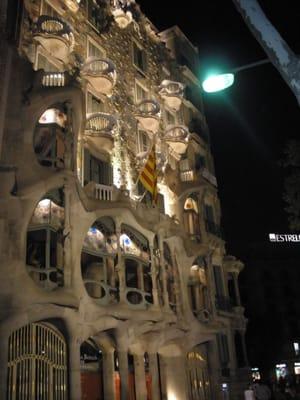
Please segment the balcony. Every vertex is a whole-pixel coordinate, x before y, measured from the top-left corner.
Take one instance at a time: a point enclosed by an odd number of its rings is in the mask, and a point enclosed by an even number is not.
[[[99,149],[109,152],[113,149],[114,141],[113,133],[117,125],[117,120],[113,115],[105,113],[94,113],[88,115],[86,122],[85,136]]]
[[[117,197],[117,189],[113,186],[105,185],[97,183],[91,181],[86,186],[85,184],[84,190],[88,197],[98,200],[103,201],[116,201]]]
[[[215,223],[214,221],[206,219],[205,222],[205,227],[207,232],[216,236],[220,238],[222,238],[222,234],[220,226]]]
[[[219,310],[227,312],[232,312],[232,305],[230,300],[231,299],[225,296],[217,295],[216,296],[215,300],[216,308]]]
[[[78,11],[81,0],[65,0],[65,3],[71,12],[76,13]]]
[[[180,172],[180,178],[181,182],[191,182],[195,180],[195,174],[193,170],[186,170],[188,171],[184,171]]]
[[[184,90],[184,85],[181,83],[167,80],[163,80],[161,84],[160,88],[160,94],[164,100],[167,106],[174,110],[174,111],[178,111],[179,110],[182,103],[182,101]]]
[[[156,100],[146,99],[140,102],[137,106],[137,108],[136,117],[144,130],[149,131],[154,134],[158,131],[160,120],[160,106],[159,104]]]
[[[74,43],[74,37],[71,29],[68,24],[58,17],[54,17],[43,15],[38,18],[33,36],[36,41],[40,43],[43,48],[52,56],[56,59],[65,63],[68,63],[69,59],[69,56],[73,49]]]
[[[188,129],[185,126],[181,125],[170,125],[172,126],[168,126],[165,132],[165,140],[172,149],[174,151],[178,154],[180,155],[184,154],[186,150],[188,145],[189,135]]]
[[[132,22],[133,18],[132,14],[131,12],[127,10],[127,11],[124,10],[119,6],[116,7],[112,9],[112,14],[114,17],[115,21],[120,28],[123,29],[124,29]]]
[[[41,79],[41,85],[44,87],[63,87],[66,85],[67,81],[67,77],[65,73],[63,72],[44,72]]]
[[[116,68],[113,62],[108,59],[92,57],[89,57],[84,64],[81,72],[81,76],[88,81],[93,88],[98,92],[107,95],[111,94],[112,90],[116,83]]]

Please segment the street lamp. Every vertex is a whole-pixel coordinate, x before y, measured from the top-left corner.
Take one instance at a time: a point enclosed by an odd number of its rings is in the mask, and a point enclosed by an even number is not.
[[[252,68],[261,65],[271,62],[268,58],[263,60],[252,63],[233,69],[227,73],[210,75],[203,81],[202,86],[203,90],[207,93],[214,93],[225,89],[233,85],[234,81],[234,74],[240,71]]]

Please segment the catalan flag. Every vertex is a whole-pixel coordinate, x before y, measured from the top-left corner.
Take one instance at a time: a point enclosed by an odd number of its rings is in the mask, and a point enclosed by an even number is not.
[[[156,204],[158,196],[156,195],[158,194],[157,189],[157,173],[156,164],[155,147],[153,144],[151,151],[150,151],[148,159],[141,172],[139,178],[139,180],[144,187],[152,196],[152,202]]]

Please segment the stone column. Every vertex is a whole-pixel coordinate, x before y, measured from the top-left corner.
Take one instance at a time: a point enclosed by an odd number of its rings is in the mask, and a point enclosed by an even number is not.
[[[134,357],[134,375],[135,379],[136,397],[139,400],[147,400],[146,378],[145,375],[144,354],[135,354]]]
[[[70,360],[69,369],[69,379],[70,385],[69,390],[71,400],[81,400],[81,384],[80,351],[80,342],[78,338],[71,338],[69,349],[69,362]]]
[[[153,247],[154,246],[150,246],[151,267],[151,274],[152,286],[153,304],[154,306],[159,307],[158,289],[157,284],[157,274],[158,272],[154,262]]]
[[[152,396],[152,400],[161,400],[160,395],[160,382],[158,366],[158,357],[156,353],[152,354],[149,354],[149,370],[151,377],[152,381],[151,382]]]
[[[63,257],[64,287],[71,287],[72,281],[72,263],[71,256],[72,252],[71,239],[71,230],[72,230],[70,214],[71,212],[71,196],[70,185],[67,181],[64,186],[65,207],[64,210],[64,220],[63,239],[62,244],[63,242]]]
[[[118,354],[119,369],[121,385],[121,400],[127,400],[128,388],[128,356],[127,351],[119,351]]]
[[[112,349],[107,352],[103,353],[103,372],[104,394],[104,398],[114,400],[115,398],[115,378],[114,374],[115,370],[114,363],[114,349]]]

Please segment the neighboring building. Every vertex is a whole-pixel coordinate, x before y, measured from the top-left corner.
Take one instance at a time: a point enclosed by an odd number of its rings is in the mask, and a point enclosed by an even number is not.
[[[264,379],[278,380],[280,376],[284,376],[288,379],[294,379],[292,375],[300,375],[300,305],[300,295],[299,288],[300,282],[299,259],[300,243],[285,243],[279,242],[271,243],[261,242],[250,245],[243,251],[247,266],[242,273],[240,278],[241,288],[241,294],[249,322],[246,339],[251,367],[258,367]]]
[[[244,342],[246,323],[239,298],[238,276],[244,265],[225,253],[225,244],[220,233],[220,207],[207,126],[202,107],[199,83],[193,71],[198,67],[198,51],[177,27],[158,33],[136,4],[115,1],[110,4],[103,0],[25,0],[1,2],[5,41],[1,41],[0,178],[0,241],[1,275],[0,292],[1,316],[0,391],[8,399],[70,399],[203,400],[241,397],[249,372]],[[158,176],[158,205],[154,207],[137,180],[155,141]]]

